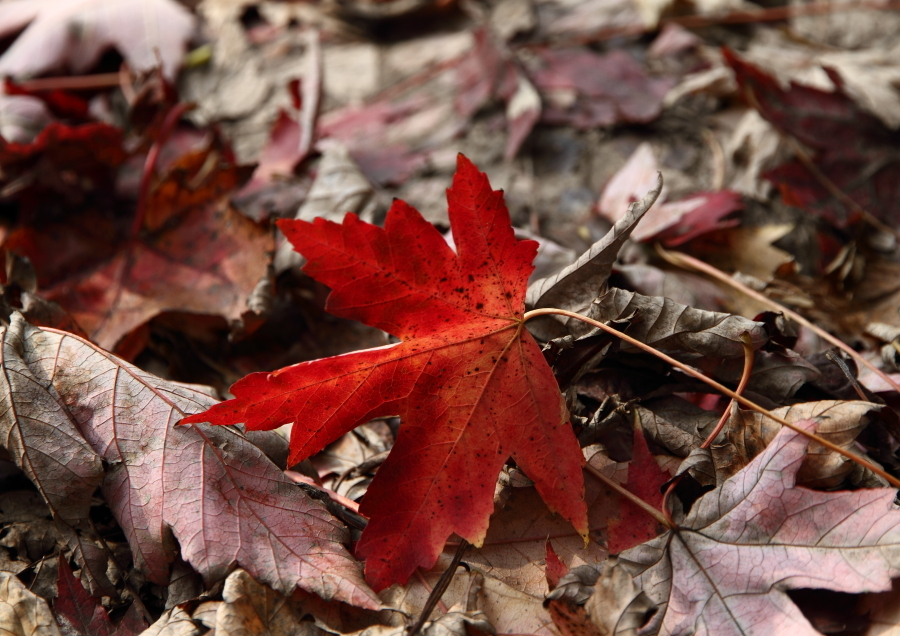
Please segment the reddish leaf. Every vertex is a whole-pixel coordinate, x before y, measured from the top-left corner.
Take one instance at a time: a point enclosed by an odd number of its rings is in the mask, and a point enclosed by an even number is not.
[[[781,634],[819,636],[786,592],[793,589],[812,588],[854,593],[890,590],[892,577],[900,576],[900,511],[894,503],[896,491],[890,487],[837,492],[812,491],[795,485],[797,471],[803,462],[810,440],[784,427],[762,454],[724,484],[696,501],[679,528],[620,555],[619,561],[635,576],[635,582],[659,608],[640,633],[715,635]],[[808,420],[797,424],[812,431],[815,422]]]
[[[542,118],[548,123],[572,125],[584,129],[626,122],[647,123],[657,118],[662,111],[662,99],[674,83],[671,79],[651,78],[640,64],[629,54],[619,49],[602,55],[583,49],[547,49],[537,51],[541,66],[533,75],[534,84],[546,98],[547,105]],[[576,100],[557,98],[557,94],[570,94],[576,92]]]
[[[64,217],[53,223],[32,222],[13,231],[5,247],[30,258],[36,268],[43,297],[60,304],[97,344],[110,350],[127,334],[162,311],[173,310],[222,315],[235,321],[246,309],[246,299],[266,270],[267,252],[271,250],[271,236],[265,229],[241,215],[228,204],[227,195],[247,179],[249,169],[233,165],[216,150],[212,148],[187,154],[176,161],[151,192],[142,226],[144,231],[129,237],[130,216],[111,218],[109,211],[90,209],[77,216]]]
[[[537,243],[515,240],[501,193],[492,192],[485,176],[461,155],[452,187],[448,191],[449,213],[458,254],[453,253],[436,229],[404,202],[395,201],[381,230],[348,214],[342,225],[326,221],[282,221],[280,225],[296,248],[309,260],[304,271],[333,288],[327,307],[333,313],[383,329],[402,339],[399,344],[296,365],[276,372],[252,374],[231,387],[236,398],[182,422],[246,423],[250,430],[267,430],[293,421],[291,462],[307,457],[359,424],[377,416],[399,414],[403,422],[397,442],[366,494],[360,511],[371,518],[356,551],[366,559],[367,578],[377,590],[407,578],[417,566],[432,567],[449,535],[455,532],[477,545],[483,540],[493,508],[493,492],[498,473],[510,455],[534,482],[544,501],[585,535],[587,527],[581,451],[571,430],[563,399],[535,341],[522,325],[523,301]]]
[[[846,93],[839,75],[829,69],[825,70],[836,89],[831,92],[794,83],[784,90],[777,80],[760,69],[739,59],[734,53],[726,49],[724,54],[742,88],[753,97],[760,114],[780,130],[794,137],[814,152],[812,158],[816,166],[830,181],[863,208],[893,226],[900,222],[900,162],[896,158],[896,149],[900,141],[900,132],[887,128],[879,119],[862,109]],[[799,160],[781,165],[766,176],[780,187],[787,203],[813,211],[843,226],[855,220],[858,214],[838,199]]]
[[[551,542],[547,539],[546,544],[546,577],[550,589],[557,587],[561,578],[569,572],[569,568],[561,560],[554,550]]]
[[[624,487],[638,497],[658,510],[662,504],[663,496],[659,490],[668,481],[670,476],[660,468],[649,449],[641,428],[635,428],[634,435],[633,456],[628,469],[628,479]],[[610,519],[608,526],[608,546],[610,554],[616,554],[657,537],[663,531],[658,522],[629,500],[622,497],[619,517]]]
[[[72,636],[112,636],[116,631],[105,608],[100,604],[96,598],[92,597],[73,574],[67,560],[60,554],[59,561],[59,571],[57,585],[58,594],[53,604],[53,610],[56,618],[63,632]]]

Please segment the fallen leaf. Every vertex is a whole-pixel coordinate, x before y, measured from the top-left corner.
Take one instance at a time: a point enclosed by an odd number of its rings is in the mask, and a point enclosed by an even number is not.
[[[170,80],[174,79],[187,45],[196,27],[196,18],[175,0],[119,0],[112,4],[99,0],[13,0],[0,6],[0,35],[5,37],[27,27],[0,58],[0,74],[21,79],[43,74],[49,71],[70,70],[78,74],[88,71],[107,49],[115,47],[134,71],[147,71],[161,65],[165,76]]]
[[[613,287],[594,302],[588,315],[598,321],[624,320],[633,315],[625,332],[634,338],[686,361],[695,358],[743,358],[744,349],[740,338],[742,333],[748,332],[754,349],[761,347],[768,339],[763,323],[752,321],[740,316],[702,310],[676,303],[667,298],[649,297]],[[634,346],[622,342],[621,351],[635,351]]]
[[[246,634],[306,634],[310,636],[323,633],[310,622],[303,623],[305,611],[302,605],[257,582],[244,569],[237,569],[226,578],[222,594],[223,602],[217,606],[213,628],[218,636],[238,636]]]
[[[813,588],[852,593],[890,590],[892,577],[900,576],[900,512],[894,504],[895,491],[889,488],[838,492],[814,491],[795,486],[795,478],[806,453],[808,439],[784,427],[762,454],[719,488],[698,499],[678,529],[622,554],[619,561],[635,576],[635,582],[658,607],[645,633],[739,635],[792,633],[798,636],[819,635],[787,595],[788,589]],[[807,430],[815,428],[812,420],[798,423]]]
[[[661,469],[649,449],[642,428],[635,428],[634,433],[633,458],[628,465],[628,479],[624,485],[627,490],[658,510],[663,502],[661,488],[670,478],[669,474]],[[620,496],[619,514],[608,521],[608,549],[611,554],[617,554],[656,537],[663,531],[658,522],[630,500]]]
[[[73,574],[66,558],[61,554],[58,559],[59,564],[57,589],[58,595],[53,604],[53,608],[57,621],[68,636],[111,636],[117,632],[106,610],[96,598],[92,597]]]
[[[232,208],[227,196],[249,176],[249,171],[233,164],[212,146],[180,157],[150,193],[141,232],[133,236],[128,235],[131,219],[124,215],[112,220],[103,210],[86,210],[81,214],[43,223],[28,220],[13,231],[5,247],[30,258],[35,266],[44,297],[61,305],[96,343],[110,351],[128,333],[163,311],[172,310],[221,315],[236,322],[247,309],[247,298],[266,274],[267,254],[273,244],[270,233]]]
[[[654,609],[652,602],[643,591],[637,588],[633,579],[629,574],[626,568],[619,564],[618,558],[612,556],[603,565],[603,569],[595,584],[591,595],[585,603],[585,610],[601,636],[619,635],[624,636],[636,636],[640,628],[646,623],[649,616]]]
[[[834,70],[825,70],[835,89],[831,92],[791,82],[787,89],[782,88],[778,80],[759,68],[744,61],[726,48],[724,57],[733,70],[742,89],[752,95],[759,113],[779,130],[792,136],[813,151],[811,158],[819,171],[856,204],[894,227],[900,215],[897,188],[900,163],[895,159],[893,150],[900,141],[900,132],[890,129],[876,117],[862,109],[845,93],[843,80]],[[786,203],[809,210],[845,227],[860,215],[837,198],[798,160],[768,171],[767,177],[779,186]]]
[[[501,193],[492,192],[485,176],[461,155],[452,187],[448,191],[449,214],[457,253],[450,250],[442,236],[411,207],[397,200],[390,209],[383,230],[347,215],[342,226],[329,221],[283,221],[278,225],[309,262],[303,271],[333,288],[326,307],[331,313],[375,326],[402,339],[399,344],[296,365],[276,372],[251,374],[230,388],[235,398],[183,422],[245,423],[250,430],[267,430],[292,422],[290,463],[308,457],[354,427],[374,417],[399,414],[403,422],[398,439],[363,500],[360,511],[371,518],[356,549],[366,560],[367,579],[377,590],[407,579],[417,566],[432,567],[452,532],[479,546],[484,539],[493,505],[493,492],[499,471],[510,455],[533,481],[547,505],[571,522],[580,533],[587,534],[581,450],[570,427],[564,401],[541,352],[522,322],[525,288],[536,250],[535,242],[515,240]]]
[[[238,563],[262,582],[289,594],[298,586],[323,596],[374,609],[380,604],[363,582],[357,564],[342,545],[348,540],[345,528],[333,519],[321,505],[302,495],[260,449],[233,428],[171,427],[174,422],[213,403],[207,395],[155,378],[74,335],[31,327],[18,314],[3,332],[4,426],[14,431],[8,449],[54,510],[59,525],[74,524],[87,517],[90,501],[98,483],[131,548],[135,563],[152,583],[168,585],[175,539],[185,560],[203,575],[208,585],[224,577]]]
[[[619,123],[647,123],[657,118],[662,111],[662,99],[675,82],[671,79],[650,77],[632,55],[618,48],[602,55],[586,49],[544,49],[536,50],[536,68],[529,73],[537,89],[546,98],[542,118],[545,123],[570,125],[583,129],[613,125]]]
[[[877,413],[884,406],[859,400],[849,401],[824,400],[797,404],[772,410],[774,414],[793,423],[809,419],[817,420],[817,435],[847,450],[853,450],[855,440],[871,421],[870,413]],[[772,441],[780,430],[781,426],[766,416],[734,407],[727,424],[725,443],[712,446],[712,455],[719,481],[729,478],[746,465]],[[817,444],[812,444],[797,474],[797,482],[809,487],[825,488],[838,486],[857,464],[842,455]]]
[[[184,608],[179,606],[164,612],[157,621],[146,630],[139,636],[200,636],[201,632],[200,627],[195,624],[190,615]]]
[[[592,302],[606,290],[607,282],[619,252],[641,219],[657,199],[663,187],[661,175],[657,174],[655,185],[641,200],[630,204],[625,214],[604,237],[593,245],[573,263],[552,276],[535,281],[529,285],[526,297],[526,305],[531,309],[551,307],[587,314]],[[529,326],[536,333],[545,339],[566,335],[570,332],[576,335],[583,335],[592,329],[581,322],[558,316],[536,318]]]
[[[0,572],[0,625],[5,636],[62,636],[60,631],[45,600],[31,592],[16,576],[7,572]]]

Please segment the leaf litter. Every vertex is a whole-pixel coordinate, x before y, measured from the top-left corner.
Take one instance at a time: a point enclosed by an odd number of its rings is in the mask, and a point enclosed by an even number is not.
[[[831,15],[793,16],[785,25],[837,49],[821,58],[805,43],[776,34],[766,22],[783,7],[756,8],[744,30],[727,25],[736,8],[728,2],[681,17],[655,5],[505,0],[482,14],[463,4],[325,8],[291,3],[203,1],[193,14],[176,3],[120,3],[120,33],[103,32],[90,1],[33,21],[0,60],[17,66],[0,107],[19,118],[2,124],[0,231],[7,263],[3,284],[5,401],[0,563],[12,633],[232,633],[399,634],[418,619],[434,588],[452,578],[422,629],[428,634],[497,633],[861,633],[889,623],[895,510],[885,481],[845,454],[897,478],[896,395],[881,376],[830,356],[815,335],[764,313],[737,287],[684,271],[652,249],[655,241],[715,265],[842,337],[884,371],[895,372],[896,244],[890,201],[893,129],[889,19],[869,6],[835,34]],[[697,379],[571,317],[541,316],[525,323],[546,351],[528,357],[570,451],[543,461],[585,485],[559,489],[569,511],[586,506],[583,528],[547,507],[547,476],[518,457],[420,473],[434,446],[402,456],[411,410],[376,385],[381,412],[370,405],[286,463],[287,442],[274,432],[173,423],[207,408],[248,372],[268,384],[299,369],[394,353],[413,341],[397,325],[449,317],[427,305],[395,311],[382,293],[377,306],[340,304],[342,272],[311,256],[305,268],[333,288],[328,306],[346,319],[322,311],[329,290],[303,273],[274,220],[301,218],[289,238],[307,247],[323,213],[337,222],[349,210],[380,226],[398,193],[454,237],[450,249],[430,226],[396,202],[386,224],[407,238],[390,244],[399,263],[416,254],[464,262],[472,232],[461,230],[439,203],[461,150],[505,193],[504,245],[523,250],[525,236],[553,249],[526,291],[524,255],[515,284],[528,309],[558,307],[598,318],[733,387],[746,375],[745,396],[784,420],[816,428],[823,444],[784,431],[768,416],[739,408]],[[471,475],[479,476],[478,527],[457,571],[444,575],[462,542],[445,521],[426,525],[427,539],[384,540],[366,560],[367,538],[397,532],[394,514],[409,481],[425,474],[452,496],[472,491]],[[68,68],[49,50],[12,59],[54,29],[79,23],[86,37],[66,40]],[[830,581],[800,557],[811,550],[841,567],[865,553],[853,575]],[[183,25],[160,34],[128,12],[172,6]],[[465,393],[448,389],[432,403],[426,385],[397,374],[392,385],[431,408]],[[381,570],[376,597],[360,574],[375,571],[377,552],[406,557],[400,576]],[[340,230],[333,236],[351,261],[375,246]],[[297,440],[322,426],[306,413],[282,418]],[[550,589],[587,570],[579,595],[544,598]],[[672,517],[664,524],[621,493],[631,491]],[[366,280],[353,292],[364,299],[386,290]],[[754,541],[735,546],[729,533],[751,529]],[[726,425],[707,451],[699,447],[720,420]],[[800,537],[818,527],[824,538],[805,548]],[[372,329],[351,321],[386,311]],[[35,627],[14,616],[19,605],[39,620]],[[814,511],[843,507],[847,522]],[[845,603],[825,601],[825,589],[840,589]],[[201,104],[186,118],[178,96]],[[426,269],[407,265],[408,276],[422,282]],[[139,77],[161,59],[163,76]],[[92,73],[73,77],[29,77],[50,72]],[[662,504],[668,475],[682,475]],[[461,281],[462,297],[486,293]],[[720,24],[715,40],[696,26]],[[20,29],[39,8],[36,2],[19,19]],[[779,531],[764,525],[786,513]],[[345,220],[362,233],[382,230]],[[443,432],[427,417],[428,436]],[[186,43],[206,45],[184,56]],[[246,187],[255,160],[263,164]]]

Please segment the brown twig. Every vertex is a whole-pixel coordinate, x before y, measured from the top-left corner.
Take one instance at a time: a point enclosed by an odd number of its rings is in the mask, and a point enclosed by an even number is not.
[[[570,311],[552,308],[541,308],[524,313],[524,320],[543,315],[560,315],[582,321],[618,337],[632,345],[658,358],[663,360],[687,374],[705,383],[750,409],[762,414],[805,437],[841,455],[885,479],[895,487],[900,488],[900,480],[870,462],[831,442],[775,414],[728,388],[699,371],[636,339],[603,323]]]
[[[686,269],[693,269],[704,273],[781,313],[807,328],[823,339],[845,352],[853,359],[873,372],[900,393],[900,385],[845,343],[814,324],[798,313],[793,311],[761,293],[749,288],[722,271],[700,260],[683,253],[667,251],[657,244],[656,248],[661,257],[671,264]]]
[[[673,530],[675,526],[667,516],[662,512],[656,509],[639,497],[630,492],[620,484],[605,475],[600,471],[587,463],[584,470],[602,482],[607,486],[639,507],[652,517],[659,523]]]
[[[745,331],[740,336],[744,351],[744,365],[742,375],[735,393],[742,395],[751,377],[755,356],[751,338],[749,333]],[[725,410],[716,426],[699,447],[708,449],[724,427],[730,417],[733,401]],[[667,502],[683,476],[683,473],[676,476],[669,484],[663,497],[662,510],[667,519],[674,524],[671,515],[671,510]]]
[[[427,621],[434,609],[441,600],[455,573],[469,544],[466,540],[462,539],[452,560],[449,566],[442,574],[437,584],[430,594],[427,600],[420,616],[416,623],[411,627],[406,636],[416,636]]]

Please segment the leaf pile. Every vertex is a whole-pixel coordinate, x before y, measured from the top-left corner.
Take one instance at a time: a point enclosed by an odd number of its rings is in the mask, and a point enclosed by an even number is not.
[[[891,485],[900,483],[900,269],[896,201],[900,17],[894,7],[648,3],[644,0],[305,3],[155,0],[11,0],[1,3],[0,186],[0,573],[0,631],[16,636],[303,634],[310,636],[425,636],[729,634],[876,635],[897,625],[900,518]]]

